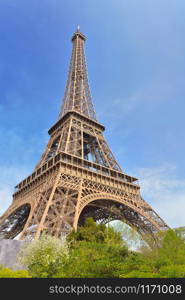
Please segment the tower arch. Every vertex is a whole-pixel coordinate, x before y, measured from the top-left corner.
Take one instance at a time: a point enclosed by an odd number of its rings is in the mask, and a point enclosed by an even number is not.
[[[1,217],[0,228],[0,239],[13,239],[21,233],[23,229],[29,218],[31,209],[31,204],[27,202],[25,202],[20,205],[9,211],[9,214],[5,214]]]
[[[75,219],[74,225],[74,229],[77,230],[77,227],[84,224],[87,217],[92,217],[96,222],[106,223],[110,221],[117,220],[122,221],[130,226],[134,227],[141,235],[146,234],[152,234],[160,229],[158,223],[153,220],[151,220],[143,210],[141,210],[139,204],[138,206],[134,205],[133,201],[131,202],[126,199],[114,196],[107,193],[99,194],[95,193],[87,196],[83,197],[79,203],[78,210]]]

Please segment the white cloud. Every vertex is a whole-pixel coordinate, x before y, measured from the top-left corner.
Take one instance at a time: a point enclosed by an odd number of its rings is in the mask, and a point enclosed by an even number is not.
[[[141,193],[144,197],[146,201],[150,203],[152,207],[164,220],[171,228],[176,227],[185,226],[185,218],[184,214],[185,208],[185,178],[178,178],[176,175],[176,167],[168,164],[159,167],[151,168],[142,168],[138,169],[135,173],[138,177],[140,179]]]

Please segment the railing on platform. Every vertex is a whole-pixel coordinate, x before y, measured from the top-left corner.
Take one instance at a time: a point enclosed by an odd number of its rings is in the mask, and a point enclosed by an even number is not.
[[[93,172],[94,172],[120,180],[125,182],[137,184],[138,186],[138,182],[137,178],[132,177],[126,174],[120,172],[116,170],[108,168],[102,165],[97,164],[93,162],[62,152],[61,152],[54,157],[49,159],[48,161],[33,173],[15,187],[15,192],[17,192],[29,183],[55,165],[59,162],[64,162],[72,165],[75,166],[87,169]]]

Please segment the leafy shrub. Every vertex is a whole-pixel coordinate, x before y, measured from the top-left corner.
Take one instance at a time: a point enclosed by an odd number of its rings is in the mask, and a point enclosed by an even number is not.
[[[32,277],[28,274],[28,271],[24,270],[16,270],[16,271],[9,269],[11,268],[6,268],[2,266],[0,266],[0,278],[28,278]]]
[[[31,242],[22,247],[18,257],[19,262],[23,265],[27,267],[30,274],[34,277],[51,277],[55,274],[62,269],[63,265],[68,257],[68,248],[65,240],[61,240],[52,236],[44,234],[39,239]]]

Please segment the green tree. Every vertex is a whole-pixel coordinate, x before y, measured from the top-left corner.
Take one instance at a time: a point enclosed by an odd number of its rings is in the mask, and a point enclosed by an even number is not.
[[[161,248],[160,246],[158,250],[157,248],[157,255],[160,261],[161,260],[163,263],[163,265],[172,264],[184,264],[185,262],[185,242],[182,237],[177,234],[174,230],[168,230],[165,235],[163,240],[162,243]]]
[[[146,247],[141,249],[143,250],[139,253],[129,253],[122,271],[118,276],[124,278],[136,277],[140,278],[147,277],[167,277],[165,278],[174,277],[185,277],[185,244],[184,239],[180,236],[173,230],[169,230],[165,232],[160,232],[158,235],[158,246],[152,248]]]
[[[91,218],[87,218],[84,225],[78,228],[77,232],[73,231],[67,238],[67,241],[73,244],[74,244],[79,241],[95,242],[99,243],[108,242],[109,244],[112,243],[120,244],[125,245],[120,232],[116,231],[113,227],[107,226],[104,224],[98,224]]]
[[[128,254],[128,249],[122,238],[120,233],[115,231],[113,228],[106,226],[102,224],[96,224],[92,218],[88,218],[85,223],[85,225],[79,228],[77,232],[73,232],[68,236],[68,240],[70,244],[70,253],[68,262],[65,265],[62,271],[57,274],[56,277],[82,277],[80,278],[89,277],[93,278],[98,277],[115,277],[117,272],[122,265],[125,258]]]
[[[62,277],[61,275],[68,277],[82,278],[87,277],[94,278],[99,277],[97,278],[104,277],[116,277],[115,272],[116,274],[126,256],[128,252],[126,247],[124,246],[113,245],[105,243],[90,242],[84,241],[79,241],[76,245],[71,251],[70,256],[68,262],[64,267],[61,274],[60,271],[57,277]]]

